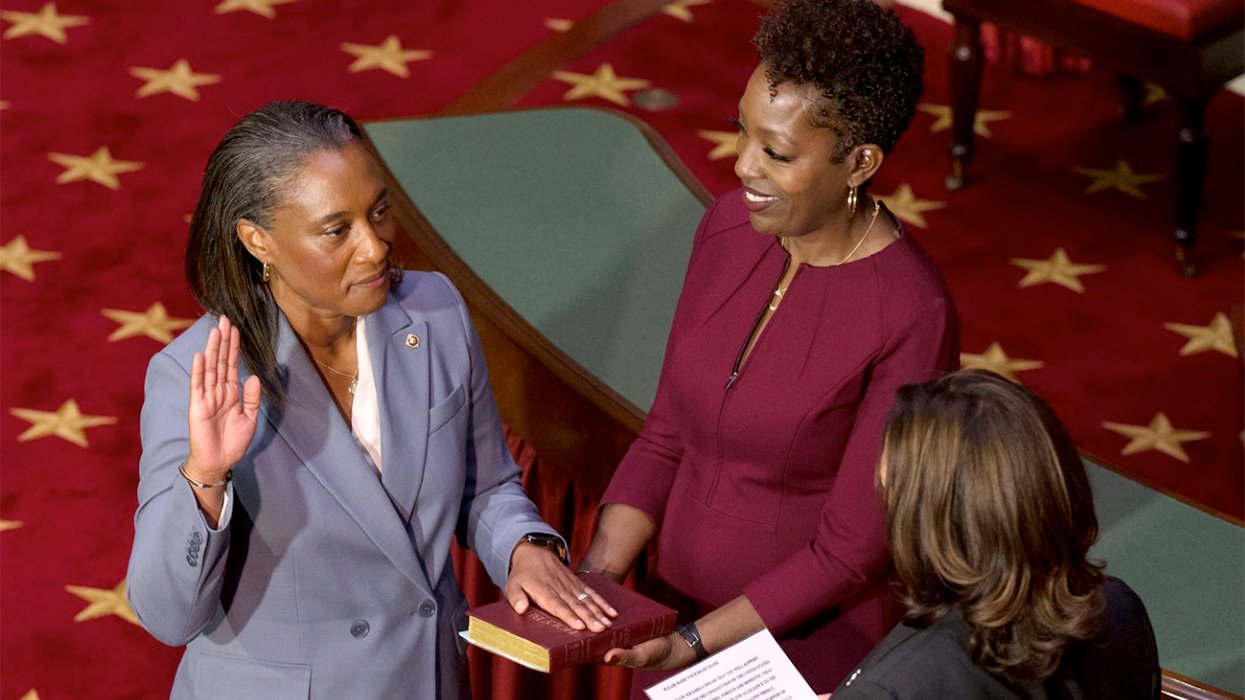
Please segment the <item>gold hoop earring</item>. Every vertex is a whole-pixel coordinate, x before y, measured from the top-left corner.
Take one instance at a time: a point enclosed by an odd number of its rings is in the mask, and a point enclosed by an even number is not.
[[[266,283],[270,282],[272,266],[267,260],[262,263],[262,281]]]
[[[857,186],[851,186],[848,191],[847,198],[847,203],[849,211],[849,219],[855,216],[857,205]]]

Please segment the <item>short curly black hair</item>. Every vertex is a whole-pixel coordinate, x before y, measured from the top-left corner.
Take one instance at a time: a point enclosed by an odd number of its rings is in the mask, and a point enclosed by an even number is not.
[[[888,154],[913,117],[923,86],[924,52],[912,32],[892,11],[882,9],[871,0],[785,0],[766,13],[753,40],[766,67],[772,95],[780,84],[813,85],[829,102],[839,119],[831,120],[832,113],[823,107],[818,125],[834,129],[837,138],[832,160],[839,163],[859,144],[874,143]]]

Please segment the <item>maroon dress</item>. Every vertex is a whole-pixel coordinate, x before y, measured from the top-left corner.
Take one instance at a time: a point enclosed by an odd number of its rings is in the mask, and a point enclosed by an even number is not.
[[[738,189],[714,202],[699,226],[671,331],[655,401],[641,432],[619,466],[601,503],[624,503],[645,512],[658,527],[656,573],[666,584],[701,605],[702,614],[744,593],[816,692],[830,692],[896,622],[885,581],[889,568],[882,505],[873,485],[884,421],[898,386],[933,378],[958,366],[958,329],[951,296],[933,264],[906,232],[877,254],[835,267],[800,266],[782,300],[745,362],[735,370],[743,346],[782,274],[789,257],[775,237],[758,233],[751,226]],[[636,673],[632,695],[667,674]]]

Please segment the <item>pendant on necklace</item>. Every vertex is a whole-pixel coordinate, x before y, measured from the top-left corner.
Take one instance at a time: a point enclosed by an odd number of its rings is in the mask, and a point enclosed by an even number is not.
[[[352,379],[348,387],[348,393],[353,397],[356,392],[358,384],[358,377],[356,376],[352,378]]]

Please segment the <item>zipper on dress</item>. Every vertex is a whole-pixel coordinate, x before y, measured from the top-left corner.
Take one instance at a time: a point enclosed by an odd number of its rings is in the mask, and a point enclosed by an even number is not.
[[[749,332],[739,350],[732,367],[732,371],[725,384],[724,389],[728,392],[739,376],[746,350],[751,342],[754,350],[756,344],[753,340],[758,331],[767,309],[772,301],[772,294],[763,304]],[[785,276],[790,264],[790,257],[788,257],[784,265],[778,281],[779,285]]]

